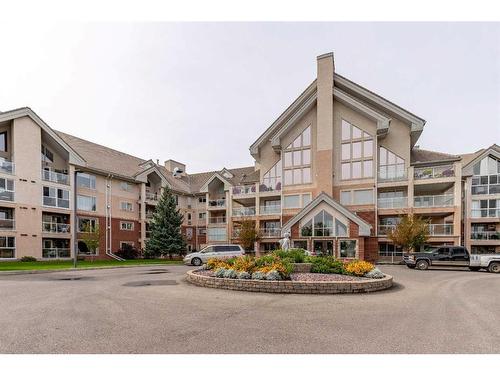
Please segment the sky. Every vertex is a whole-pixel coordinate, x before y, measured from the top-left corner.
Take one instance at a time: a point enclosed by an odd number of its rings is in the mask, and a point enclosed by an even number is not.
[[[248,148],[258,137],[316,77],[316,55],[334,51],[335,71],[425,119],[427,123],[418,143],[422,148],[455,154],[471,152],[500,142],[500,23],[191,23],[172,23],[12,24],[1,22],[0,27],[0,111],[26,106],[30,107],[53,128],[143,158],[163,161],[171,158],[186,164],[188,173],[253,165]]]

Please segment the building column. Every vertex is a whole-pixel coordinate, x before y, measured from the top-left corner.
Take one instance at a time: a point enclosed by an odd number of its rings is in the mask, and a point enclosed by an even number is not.
[[[146,236],[146,202],[145,204],[146,198],[146,184],[142,183],[140,187],[141,191],[140,192],[140,213],[141,235],[140,241],[141,245],[142,250],[143,249],[145,248]]]
[[[461,173],[462,169],[460,161],[454,164],[455,181],[454,184],[454,211],[453,234],[457,237],[455,241],[455,245],[461,245],[461,226],[462,218],[461,219],[462,212],[461,207],[462,193],[461,195],[462,189],[461,183],[462,177]]]
[[[77,241],[76,237],[77,229],[77,217],[75,208],[77,203],[74,200],[76,195],[75,193],[76,189],[75,182],[75,166],[70,164],[69,167],[69,173],[68,178],[69,176],[70,194],[70,205],[71,209],[70,214],[70,233],[72,233],[70,240],[70,255],[73,259],[77,254]]]

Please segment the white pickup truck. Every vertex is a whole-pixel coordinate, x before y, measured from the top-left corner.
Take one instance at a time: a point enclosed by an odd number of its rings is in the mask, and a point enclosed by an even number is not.
[[[419,270],[426,270],[430,267],[439,266],[451,267],[449,266],[468,267],[473,271],[478,271],[481,269],[485,269],[493,273],[500,273],[500,254],[470,254],[466,248],[461,246],[441,246],[428,251],[406,254],[404,256],[404,263],[410,268],[415,268]]]

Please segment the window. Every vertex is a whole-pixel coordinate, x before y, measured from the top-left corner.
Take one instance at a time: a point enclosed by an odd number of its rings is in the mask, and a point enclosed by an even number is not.
[[[308,194],[302,194],[302,207],[304,207],[311,202],[312,198],[310,193],[306,193]]]
[[[198,235],[206,235],[206,228],[198,228]]]
[[[293,248],[297,248],[307,250],[307,241],[301,240],[294,240],[293,243]]]
[[[1,236],[0,237],[0,259],[5,258],[15,258],[15,237]]]
[[[3,152],[7,152],[7,132],[4,132],[0,133],[0,151]]]
[[[226,241],[227,239],[227,235],[226,228],[221,228],[215,227],[213,228],[208,228],[207,233],[207,239],[209,242],[212,241]]]
[[[69,190],[58,189],[58,188],[43,186],[43,205],[48,206],[63,208],[69,208]]]
[[[134,229],[134,223],[132,222],[127,222],[123,221],[121,222],[120,223],[120,230],[129,231],[133,231]]]
[[[89,211],[96,211],[96,197],[92,196],[78,195],[77,198],[77,208],[78,210]]]
[[[206,218],[206,212],[200,212],[198,215],[199,219],[201,219],[205,220]]]
[[[334,223],[333,216],[325,210],[321,210],[320,212],[315,215],[310,219],[303,224],[301,226],[300,230],[301,236],[305,237],[309,236],[320,237],[345,236],[347,235],[347,226],[341,222],[337,219],[335,219],[335,232],[334,229]]]
[[[93,218],[87,218],[79,217],[78,220],[78,232],[86,233],[93,232],[94,232],[98,224],[96,223],[98,223],[97,219]]]
[[[284,198],[284,208],[299,208],[301,207],[300,202],[300,195],[285,195]]]
[[[0,200],[9,201],[14,201],[14,180],[10,179],[2,178],[0,178]]]
[[[96,176],[85,173],[78,173],[77,176],[77,187],[91,189],[95,190],[96,188]]]
[[[41,149],[41,156],[42,162],[48,162],[53,163],[54,159],[54,155],[53,154],[46,146],[42,144]]]
[[[309,126],[291,143],[286,148],[283,153],[284,155],[284,183],[288,185],[307,184],[311,182],[311,127]]]
[[[368,205],[374,203],[373,193],[373,189],[362,189],[364,190],[341,191],[340,198],[341,196],[341,204],[346,205]]]
[[[121,203],[120,201],[120,209],[123,211],[127,211],[132,212],[133,210],[133,204],[129,202],[122,201]]]
[[[122,250],[126,250],[128,246],[133,248],[135,247],[135,243],[132,241],[120,241],[120,249]]]
[[[262,184],[259,191],[270,191],[281,190],[281,176],[282,168],[281,159],[276,162],[274,166],[273,166],[264,174]]]
[[[379,246],[379,255],[382,256],[401,256],[403,255],[402,248],[396,247],[393,244],[389,243],[380,243]]]
[[[340,240],[340,258],[356,258],[357,256],[357,241],[355,240]]]
[[[500,194],[500,161],[495,159],[491,157],[484,158],[473,166],[472,190],[472,195],[493,194]]]
[[[500,161],[490,156],[484,158],[473,166],[473,175],[476,176],[492,175],[496,174],[500,174]]]
[[[471,208],[471,217],[475,218],[479,218],[494,217],[492,218],[500,217],[500,199],[487,199],[483,200],[472,200]]]
[[[383,147],[379,147],[379,178],[382,180],[390,180],[403,178],[405,175],[405,164],[403,159],[390,151]]]
[[[337,219],[335,219],[335,230],[336,236],[347,236],[347,226],[341,222]]]
[[[95,250],[90,250],[85,242],[80,240],[80,241],[77,242],[78,252],[79,254],[86,255],[97,255],[98,251],[98,248],[94,249]]]
[[[204,197],[199,197],[198,199],[199,203],[206,203],[206,196],[202,196]]]
[[[341,178],[344,180],[352,179],[369,178],[373,177],[373,149],[374,145],[372,136],[346,121],[342,120],[341,154],[342,163],[341,166]]]
[[[120,188],[121,190],[131,192],[133,188],[131,183],[125,182],[120,182]]]

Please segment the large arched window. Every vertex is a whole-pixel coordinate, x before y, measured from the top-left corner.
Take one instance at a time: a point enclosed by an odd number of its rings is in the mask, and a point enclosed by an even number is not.
[[[284,162],[284,184],[289,185],[306,184],[311,183],[311,127],[309,126],[291,143],[286,148],[283,152]]]
[[[329,237],[334,235],[333,216],[324,210],[323,210],[318,213],[311,219],[304,224],[301,228],[301,236]]]

